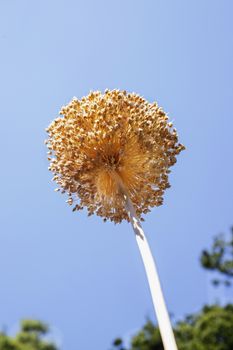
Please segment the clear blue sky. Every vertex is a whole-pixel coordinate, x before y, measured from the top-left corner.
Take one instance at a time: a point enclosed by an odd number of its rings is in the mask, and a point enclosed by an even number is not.
[[[215,296],[208,284],[207,274],[198,265],[200,250],[210,244],[212,236],[221,231],[227,232],[233,223],[232,209],[233,139],[232,103],[233,99],[233,40],[233,1],[200,0],[90,1],[65,0],[33,1],[0,0],[0,13],[1,143],[0,274],[0,325],[7,325],[11,331],[21,317],[31,317],[43,320],[54,326],[56,335],[64,350],[78,350],[109,349],[112,339],[119,335],[127,337],[141,326],[148,315],[154,320],[153,309],[143,268],[131,228],[125,223],[115,226],[96,217],[87,218],[86,213],[72,213],[61,195],[53,192],[50,174],[47,169],[46,150],[43,142],[46,136],[44,129],[57,114],[61,106],[74,96],[81,97],[93,89],[118,88],[138,92],[151,101],[156,100],[170,115],[187,150],[180,155],[170,177],[172,187],[166,192],[164,205],[147,215],[144,227],[157,261],[169,309],[178,319],[187,313],[198,310],[205,302],[212,302]]]

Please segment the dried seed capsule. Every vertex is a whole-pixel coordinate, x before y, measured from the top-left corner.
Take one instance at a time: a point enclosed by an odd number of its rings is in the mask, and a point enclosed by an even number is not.
[[[183,145],[179,144],[176,130],[164,111],[154,102],[150,103],[135,93],[129,93],[117,90],[106,90],[103,95],[99,91],[93,92],[79,100],[74,98],[67,106],[63,106],[60,113],[62,116],[54,120],[47,129],[49,137],[46,143],[49,150],[50,171],[55,175],[53,179],[61,188],[61,193],[68,193],[71,197],[66,201],[70,205],[78,199],[80,204],[74,206],[73,211],[80,210],[85,206],[90,214],[95,213],[105,220],[109,219],[117,223],[128,219],[122,192],[122,185],[130,197],[140,218],[143,213],[147,213],[151,207],[162,205],[162,196],[165,189],[169,187],[168,177],[169,169],[176,161],[176,156],[184,149]]]

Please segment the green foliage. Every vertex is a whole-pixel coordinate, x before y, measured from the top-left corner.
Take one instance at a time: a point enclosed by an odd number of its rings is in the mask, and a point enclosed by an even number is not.
[[[179,350],[232,350],[233,348],[233,305],[229,305],[222,307],[216,305],[204,307],[200,313],[194,316],[192,316],[191,321],[186,319],[182,322],[178,323],[175,328],[175,332]]]
[[[35,332],[42,335],[48,333],[48,329],[49,330],[47,325],[37,320],[22,320],[21,323],[21,328],[22,332],[26,332],[30,333],[31,332],[35,333]]]
[[[207,306],[202,309],[200,313],[186,317],[182,322],[178,322],[174,328],[175,336],[179,350],[233,350],[233,305],[228,305],[224,307],[221,307],[217,305],[212,306]],[[115,349],[133,350],[164,350],[160,336],[158,327],[154,326],[151,321],[147,321],[143,328],[136,335],[132,337],[130,347],[126,349],[123,344],[122,340],[118,339],[118,342],[115,341],[113,345]]]
[[[233,278],[233,227],[231,230],[231,238],[228,242],[222,234],[215,237],[212,245],[209,251],[204,249],[201,254],[200,261],[202,266],[206,269],[219,272],[219,273],[226,278],[223,280],[219,279],[219,278],[212,280],[213,285],[217,286],[221,283],[226,285],[224,286],[230,286],[231,284],[230,279]]]
[[[132,350],[158,350],[162,350],[163,348],[161,339],[159,331],[157,327],[154,327],[153,323],[151,321],[147,321],[142,330],[137,335],[132,338],[131,345]]]
[[[116,338],[113,343],[113,346],[119,350],[126,350],[123,345],[123,342],[121,338]]]
[[[0,333],[0,350],[58,350],[55,345],[43,339],[43,336],[47,334],[49,330],[47,326],[43,323],[39,321],[33,320],[23,320],[21,323],[20,331],[15,337],[11,337],[3,333]]]

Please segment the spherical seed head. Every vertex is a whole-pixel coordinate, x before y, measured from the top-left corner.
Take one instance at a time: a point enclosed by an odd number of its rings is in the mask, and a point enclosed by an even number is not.
[[[168,117],[156,103],[150,103],[137,94],[116,90],[105,90],[104,94],[98,91],[93,92],[79,100],[75,98],[66,106],[62,107],[60,112],[63,116],[55,119],[47,129],[49,137],[46,143],[49,149],[50,169],[54,174],[53,180],[60,186],[62,193],[67,192],[69,196],[68,205],[74,204],[73,210],[78,210],[86,207],[90,216],[94,213],[106,219],[119,223],[124,219],[129,220],[125,207],[124,193],[129,196],[140,219],[143,213],[147,213],[151,207],[162,205],[164,190],[169,187],[168,177],[169,169],[176,161],[176,157],[185,147],[178,143],[177,132],[168,121]]]

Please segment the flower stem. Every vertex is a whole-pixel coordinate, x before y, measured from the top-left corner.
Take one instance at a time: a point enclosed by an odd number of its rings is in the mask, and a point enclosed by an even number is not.
[[[139,220],[137,216],[133,205],[128,195],[125,193],[125,206],[129,216],[133,229],[135,233],[136,239],[146,272],[148,280],[153,303],[158,322],[159,327],[164,347],[165,350],[177,350],[177,347],[172,328],[161,287],[157,270],[156,265],[154,260],[148,243]]]

